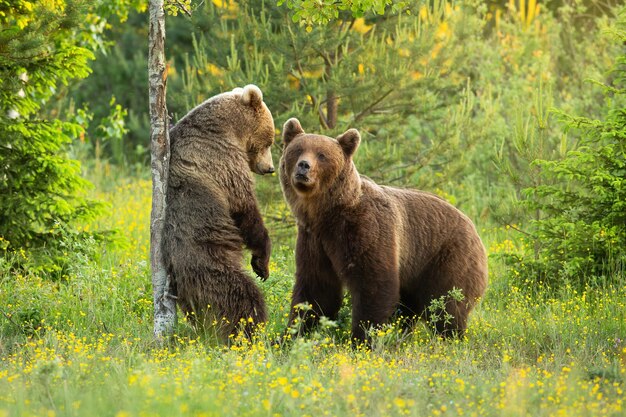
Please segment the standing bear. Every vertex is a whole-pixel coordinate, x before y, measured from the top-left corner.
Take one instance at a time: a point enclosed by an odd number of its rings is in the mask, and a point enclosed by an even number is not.
[[[282,138],[284,147],[280,163],[280,179],[283,192],[297,220],[296,273],[289,324],[300,318],[305,329],[315,324],[322,315],[336,320],[342,302],[344,286],[352,296],[352,338],[361,341],[367,340],[367,329],[387,322],[397,309],[405,316],[432,319],[428,307],[432,300],[447,297],[445,305],[447,320],[436,321],[436,331],[445,336],[463,334],[467,325],[468,315],[485,290],[487,283],[487,261],[485,249],[472,222],[455,207],[434,195],[419,191],[380,186],[358,174],[352,158],[360,143],[360,133],[352,128],[335,139],[322,135],[306,134],[297,119],[292,118],[284,125]],[[454,289],[461,289],[464,299],[460,300],[446,296]],[[295,307],[301,303],[309,303],[312,307],[309,311]]]
[[[223,338],[236,332],[241,319],[246,322],[245,333],[249,334],[255,324],[266,321],[267,315],[262,293],[242,268],[243,244],[252,251],[251,265],[255,273],[264,279],[268,278],[271,243],[258,208],[251,171],[262,175],[274,172],[270,148],[274,140],[275,129],[272,115],[263,101],[262,92],[253,84],[210,98],[190,111],[170,131],[171,149],[162,250],[166,269],[171,276],[172,290],[182,311],[200,325],[212,324],[217,319],[219,335]]]

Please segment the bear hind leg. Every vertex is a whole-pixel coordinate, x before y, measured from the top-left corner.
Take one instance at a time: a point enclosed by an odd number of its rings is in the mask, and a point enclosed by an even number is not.
[[[181,310],[186,316],[192,325],[203,330],[206,334],[213,334],[223,340],[227,340],[231,335],[235,335],[242,331],[250,338],[255,327],[267,320],[267,314],[264,299],[260,290],[251,278],[242,270],[235,268],[226,268],[228,269],[198,271],[195,275],[202,278],[186,293],[180,294],[178,301]]]
[[[234,270],[226,278],[230,285],[224,294],[220,297],[216,297],[216,306],[226,320],[226,325],[221,333],[225,337],[238,334],[241,331],[250,339],[258,325],[267,321],[267,312],[263,296],[259,288],[247,274],[239,270]]]
[[[445,307],[440,306],[439,301],[441,298],[429,306],[432,308],[427,308],[425,312],[425,317],[428,324],[435,332],[445,338],[450,338],[461,337],[465,334],[469,312],[466,301],[448,300],[444,296]]]
[[[487,259],[481,243],[477,236],[470,236],[463,240],[452,242],[442,250],[437,258],[419,280],[419,287],[417,293],[421,295],[418,301],[419,307],[433,330],[444,337],[462,337],[466,331],[469,315],[477,301],[483,295],[487,282]]]

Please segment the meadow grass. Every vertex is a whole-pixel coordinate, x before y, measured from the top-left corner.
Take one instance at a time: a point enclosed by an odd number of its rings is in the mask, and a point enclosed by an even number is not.
[[[479,228],[490,251],[490,288],[473,314],[467,335],[461,340],[440,340],[419,324],[409,335],[393,324],[374,333],[372,350],[351,348],[348,339],[350,313],[346,304],[337,323],[328,322],[312,335],[282,346],[274,342],[285,326],[294,269],[293,252],[294,230],[287,210],[270,182],[276,178],[261,179],[258,187],[276,203],[262,203],[274,242],[270,278],[259,286],[264,290],[271,318],[253,341],[235,340],[225,347],[180,321],[175,338],[167,347],[156,346],[151,339],[151,289],[148,259],[150,194],[150,181],[124,178],[95,191],[95,196],[111,203],[111,216],[87,227],[118,227],[126,243],[115,248],[96,248],[91,257],[68,252],[73,262],[65,277],[60,281],[13,271],[7,258],[0,267],[0,417],[18,416],[476,416],[624,416],[624,383],[626,372],[626,286],[622,283],[578,291],[567,287],[558,294],[548,294],[510,279],[516,272],[499,261],[499,255],[516,251],[515,230]]]

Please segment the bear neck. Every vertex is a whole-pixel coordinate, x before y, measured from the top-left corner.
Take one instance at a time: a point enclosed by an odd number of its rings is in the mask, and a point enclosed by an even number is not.
[[[228,143],[236,147],[245,152],[247,143],[245,143],[249,135],[250,126],[255,126],[246,118],[246,112],[240,109],[241,105],[236,101],[235,97],[223,96],[218,96],[209,99],[197,106],[181,119],[170,131],[183,130],[189,133],[193,132],[195,137],[200,139],[213,141],[217,140]]]
[[[237,131],[220,111],[223,107],[210,100],[194,109],[177,123],[170,131],[171,146],[170,175],[172,184],[196,182],[205,183],[209,178],[225,188],[232,187],[232,178],[244,178],[248,181],[253,181],[250,171],[242,133]]]

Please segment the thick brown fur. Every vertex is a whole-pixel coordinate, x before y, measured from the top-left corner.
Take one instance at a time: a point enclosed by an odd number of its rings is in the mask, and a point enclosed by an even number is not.
[[[251,171],[261,174],[274,172],[270,150],[274,137],[274,123],[270,112],[262,100],[262,93],[256,86],[250,85],[211,98],[193,109],[170,130],[171,149],[163,242],[162,247],[165,264],[172,281],[173,290],[182,311],[196,322],[210,324],[217,319],[221,338],[236,332],[241,319],[247,322],[246,332],[250,332],[255,324],[266,321],[267,315],[263,296],[251,277],[244,272],[242,265],[244,245],[251,250],[253,271],[264,279],[268,278],[271,243],[258,208]]]
[[[352,298],[352,337],[358,340],[366,340],[366,328],[386,323],[397,310],[410,317],[428,317],[428,307],[432,300],[445,296],[454,288],[460,289],[465,297],[461,302],[446,298],[446,312],[454,317],[450,322],[438,321],[435,330],[445,336],[462,334],[466,330],[468,315],[487,286],[487,261],[485,249],[471,220],[457,209],[437,196],[420,191],[380,186],[358,174],[352,158],[361,140],[357,130],[351,129],[335,139],[325,136],[305,133],[297,119],[290,119],[283,128],[283,150],[279,171],[283,192],[297,220],[298,230],[296,249],[296,275],[292,298],[292,310],[289,321],[291,326],[296,318],[303,319],[305,329],[315,324],[322,315],[336,320],[342,301],[344,288],[348,288]],[[301,312],[294,307],[301,303],[310,303],[313,310]]]

